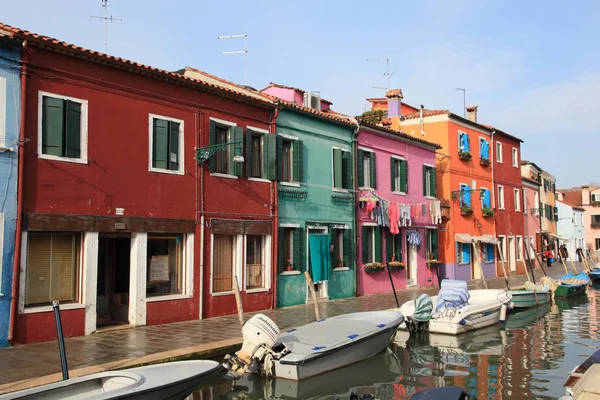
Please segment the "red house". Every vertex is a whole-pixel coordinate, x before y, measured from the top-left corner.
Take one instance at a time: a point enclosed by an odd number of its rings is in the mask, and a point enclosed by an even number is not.
[[[92,51],[0,24],[0,33],[25,41],[23,52],[23,79],[24,103],[20,155],[21,164],[16,258],[19,268],[12,341],[18,343],[48,340],[55,337],[51,301],[60,299],[65,336],[85,335],[112,325],[152,325],[235,313],[233,278],[237,276],[245,311],[259,310],[273,307],[272,273],[276,198],[276,189],[269,169],[275,113],[274,103],[253,91],[197,71],[197,77],[189,77],[193,70],[169,72]]]

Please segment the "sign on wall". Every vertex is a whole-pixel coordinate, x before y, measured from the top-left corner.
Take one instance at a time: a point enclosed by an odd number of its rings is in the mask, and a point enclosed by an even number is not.
[[[149,282],[169,282],[169,265],[168,261],[169,257],[168,255],[156,255],[151,257],[150,272],[150,277]]]

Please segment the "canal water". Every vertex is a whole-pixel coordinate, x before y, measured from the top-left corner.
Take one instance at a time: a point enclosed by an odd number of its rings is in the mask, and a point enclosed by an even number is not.
[[[386,352],[357,364],[298,383],[284,380],[269,380],[247,376],[236,382],[221,381],[190,395],[189,400],[322,399],[375,399],[384,400],[409,399],[414,393],[430,388],[453,385],[460,386],[481,399],[556,399],[565,394],[563,384],[569,371],[598,349],[600,342],[600,288],[590,288],[589,292],[569,299],[558,300],[554,304],[510,314],[504,324],[465,334],[461,336],[429,335],[414,337],[399,333]]]

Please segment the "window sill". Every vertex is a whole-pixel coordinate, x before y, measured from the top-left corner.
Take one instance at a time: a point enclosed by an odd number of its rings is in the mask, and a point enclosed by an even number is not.
[[[299,183],[283,181],[280,181],[279,184],[283,186],[298,187],[302,186]]]
[[[262,178],[250,177],[248,178],[246,178],[250,181],[260,182],[267,183],[271,183],[271,181],[267,179]]]
[[[185,175],[185,172],[183,171],[175,170],[171,170],[156,168],[151,167],[148,169],[150,173],[151,172],[166,174],[173,175]]]
[[[436,199],[435,196],[424,196],[425,199],[434,200]]]
[[[216,297],[230,295],[234,295],[234,292],[232,291],[229,291],[225,292],[211,293],[211,296]]]
[[[27,308],[27,307],[20,311],[21,314],[37,313],[48,312],[53,312],[53,306],[39,306],[37,307],[31,307]],[[65,304],[59,306],[61,311],[67,310],[80,309],[85,309],[85,304],[75,303]]]
[[[260,293],[267,292],[271,289],[267,288],[257,288],[255,289],[246,289],[245,293],[246,292],[247,294]]]
[[[147,297],[146,300],[147,303],[152,302],[168,301],[175,300],[183,300],[192,298],[192,296],[190,295],[175,294],[173,295],[155,296],[151,297]]]
[[[337,267],[339,268],[334,268],[333,271],[335,272],[344,271],[348,271],[351,269],[348,267]]]
[[[462,266],[467,266],[471,264],[470,262],[466,263],[460,262],[462,263],[458,263],[457,265]]]
[[[348,193],[349,191],[348,189],[334,188],[336,187],[332,188],[332,191],[342,193]]]
[[[359,190],[371,191],[375,190],[373,188],[366,186],[364,187],[359,187]]]
[[[496,160],[497,163],[503,164],[503,161],[499,160]]]
[[[406,194],[405,192],[393,191],[392,194],[397,195],[405,196]]]
[[[57,161],[73,163],[84,164],[88,164],[88,160],[87,159],[79,158],[72,158],[50,155],[38,153],[38,158],[43,159]]]
[[[295,270],[291,271],[284,271],[279,274],[281,275],[300,275],[301,273],[301,271]]]
[[[210,175],[213,177],[217,177],[231,179],[238,179],[238,177],[234,175],[227,174],[221,173],[211,173]]]

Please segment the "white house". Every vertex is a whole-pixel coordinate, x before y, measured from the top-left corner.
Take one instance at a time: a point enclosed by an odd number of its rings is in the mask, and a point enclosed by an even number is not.
[[[578,248],[585,249],[585,236],[584,213],[585,209],[568,203],[563,200],[557,200],[556,203],[558,210],[557,235],[562,238],[561,243],[565,244],[568,250],[569,256],[569,260],[577,261],[576,249]]]

